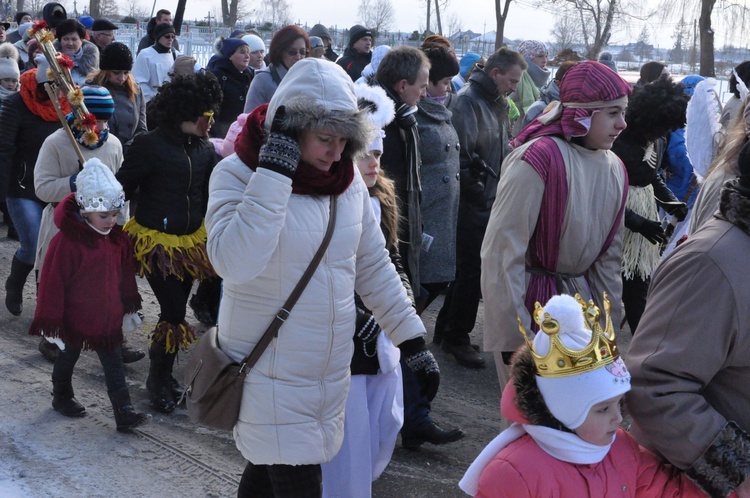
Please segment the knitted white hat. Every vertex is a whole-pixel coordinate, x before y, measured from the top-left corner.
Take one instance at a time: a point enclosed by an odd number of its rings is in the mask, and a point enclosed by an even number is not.
[[[250,47],[251,53],[260,50],[266,51],[266,48],[265,44],[261,38],[255,35],[250,34],[242,37],[242,40],[246,42]]]
[[[571,430],[575,430],[583,424],[592,406],[630,391],[630,375],[622,359],[618,358],[613,362],[602,367],[579,374],[559,377],[546,377],[536,376],[537,384],[548,409],[558,420]],[[591,342],[592,332],[585,326],[581,306],[573,297],[566,295],[559,295],[551,298],[543,308],[543,313],[548,314],[560,324],[559,337],[565,347],[574,351],[582,350]],[[547,355],[550,348],[550,336],[543,332],[538,332],[534,339],[534,351],[541,356]]]
[[[124,207],[125,199],[123,188],[109,168],[97,158],[91,158],[84,163],[83,170],[76,176],[76,191],[75,198],[82,212],[105,212],[119,210]]]
[[[0,79],[12,78],[18,80],[20,77],[20,73],[18,64],[16,60],[6,57],[0,57]]]

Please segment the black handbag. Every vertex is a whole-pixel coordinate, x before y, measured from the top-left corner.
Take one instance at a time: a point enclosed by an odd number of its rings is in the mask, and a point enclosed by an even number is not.
[[[186,371],[184,398],[189,418],[194,423],[216,429],[231,430],[238,420],[245,378],[248,372],[256,363],[276,335],[310,280],[321,260],[330,242],[335,224],[337,197],[331,195],[329,221],[324,238],[318,250],[300,280],[251,353],[240,362],[236,362],[223,352],[218,340],[218,327],[212,327],[203,335],[189,358]]]

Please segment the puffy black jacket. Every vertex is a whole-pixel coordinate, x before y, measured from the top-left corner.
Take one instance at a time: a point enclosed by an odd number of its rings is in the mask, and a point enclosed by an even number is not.
[[[174,235],[185,235],[193,233],[200,227],[207,205],[208,178],[218,160],[213,145],[206,139],[186,134],[178,130],[160,127],[155,130],[137,136],[130,147],[122,165],[116,176],[124,189],[127,199],[132,198],[138,188],[138,204],[134,219],[142,226]]]
[[[361,77],[363,69],[371,62],[372,52],[365,53],[361,53],[349,46],[345,51],[343,56],[335,62],[345,70],[353,81],[355,81]]]
[[[41,146],[45,139],[62,126],[59,120],[46,121],[31,112],[23,101],[20,93],[16,93],[3,100],[0,112],[0,165],[2,190],[12,197],[30,199],[42,202],[35,196],[34,179],[33,172]]]
[[[212,137],[224,138],[230,126],[243,111],[247,94],[254,75],[251,69],[246,69],[240,72],[228,58],[220,58],[215,64],[211,71],[217,77],[223,93],[223,98],[219,112],[216,118],[216,122],[213,126],[211,132]]]

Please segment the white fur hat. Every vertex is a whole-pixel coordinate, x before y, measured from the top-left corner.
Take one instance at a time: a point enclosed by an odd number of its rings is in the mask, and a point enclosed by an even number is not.
[[[384,127],[391,123],[395,116],[395,107],[394,103],[380,86],[371,86],[364,83],[359,83],[354,86],[359,108],[368,110],[368,116],[378,130],[378,133],[369,146],[367,152],[375,150],[383,152],[383,139],[385,136]]]
[[[255,35],[250,34],[242,37],[242,40],[246,42],[250,47],[250,51],[253,52],[260,50],[266,51],[266,45],[261,38]]]
[[[550,412],[569,429],[574,430],[582,425],[593,405],[620,395],[630,390],[630,375],[621,357],[602,367],[579,374],[560,377],[546,377],[536,376],[537,385]],[[566,295],[559,295],[551,298],[543,308],[543,313],[548,314],[560,324],[559,338],[566,348],[576,351],[582,350],[591,342],[592,332],[585,326],[581,306],[573,297]],[[534,350],[540,356],[546,355],[550,349],[550,336],[540,331],[534,338]]]
[[[109,168],[97,158],[91,158],[84,163],[83,170],[76,176],[76,191],[75,198],[82,212],[105,212],[119,210],[124,207],[125,199],[123,188]]]

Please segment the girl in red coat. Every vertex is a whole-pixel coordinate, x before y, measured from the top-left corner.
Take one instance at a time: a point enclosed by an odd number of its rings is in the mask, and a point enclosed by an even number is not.
[[[65,416],[78,417],[85,415],[85,408],[73,397],[72,374],[82,349],[96,351],[103,367],[108,391],[113,407],[118,431],[127,431],[150,420],[150,415],[134,412],[126,382],[122,358],[123,328],[130,332],[137,327],[136,311],[142,307],[135,279],[135,269],[130,240],[114,222],[125,202],[123,189],[109,169],[97,158],[87,160],[76,179],[76,189],[55,208],[54,220],[60,231],[51,241],[43,266],[36,310],[29,334],[56,338],[61,350],[53,370],[53,408]]]
[[[705,493],[685,475],[639,445],[636,440],[620,427],[622,420],[620,401],[630,387],[630,375],[619,355],[605,294],[606,331],[599,324],[599,311],[590,300],[587,304],[568,295],[553,296],[543,308],[537,303],[534,318],[541,330],[513,356],[512,379],[507,385],[501,398],[501,412],[513,423],[487,446],[470,467],[458,486],[468,494],[480,498],[623,497],[706,497]]]

